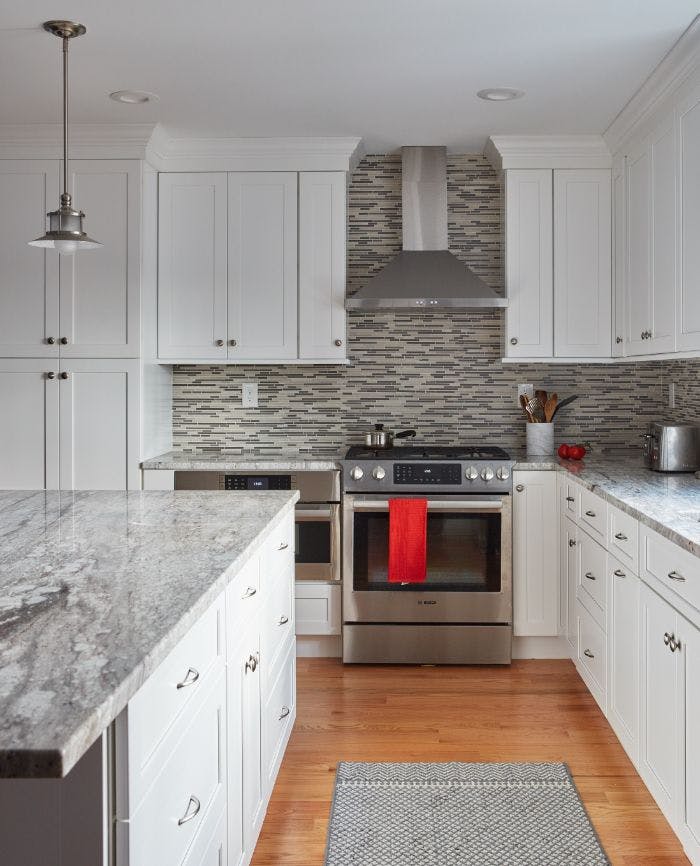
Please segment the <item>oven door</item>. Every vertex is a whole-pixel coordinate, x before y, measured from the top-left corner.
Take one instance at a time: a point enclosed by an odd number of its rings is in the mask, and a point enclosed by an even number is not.
[[[298,503],[295,509],[295,580],[332,581],[340,581],[340,506],[336,503],[326,504]]]
[[[427,537],[427,574],[425,583],[400,584],[388,582],[389,504],[386,496],[355,494],[344,498],[344,618],[345,622],[457,623],[493,623],[508,624],[512,622],[512,550],[511,501],[509,496],[474,495],[470,497],[428,496]]]

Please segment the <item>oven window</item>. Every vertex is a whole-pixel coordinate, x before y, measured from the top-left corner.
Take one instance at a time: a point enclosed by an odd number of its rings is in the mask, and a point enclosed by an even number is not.
[[[388,582],[389,512],[355,512],[354,517],[353,583],[355,591],[421,591],[428,587],[431,591],[480,592],[501,592],[501,517],[499,513],[427,513],[427,577],[424,583],[401,584]]]
[[[331,524],[329,520],[319,521],[297,521],[295,525],[295,563],[322,564],[327,564],[331,562]]]

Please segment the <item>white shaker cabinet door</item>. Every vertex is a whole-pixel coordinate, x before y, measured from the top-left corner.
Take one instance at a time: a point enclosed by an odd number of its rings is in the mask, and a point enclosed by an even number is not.
[[[610,355],[612,302],[611,281],[611,174],[609,170],[554,170],[554,354],[558,357],[605,357]]]
[[[297,284],[297,174],[292,172],[235,172],[228,175],[228,358],[238,360],[262,360],[293,359],[298,357],[297,318],[298,309]]]
[[[625,309],[626,275],[625,253],[626,247],[626,217],[625,164],[625,157],[618,157],[613,164],[612,175],[612,209],[613,213],[612,230],[612,253],[613,299],[612,356],[617,357],[622,356],[626,353],[625,340]]]
[[[2,283],[0,287],[0,357],[58,357],[59,276],[59,255],[54,251],[29,246],[27,242],[44,234],[46,226],[46,212],[58,207],[59,187],[59,161],[13,161],[1,160],[0,165],[0,199],[7,204],[0,218],[0,261],[2,265]]]
[[[681,650],[685,658],[685,719],[686,741],[685,770],[684,839],[684,843],[693,863],[700,862],[700,630],[682,618],[679,627],[682,645]]]
[[[140,163],[135,160],[78,160],[70,163],[69,184],[75,205],[86,213],[85,228],[89,236],[102,243],[101,247],[67,256],[60,256],[60,357],[103,358],[138,357],[140,348]]]
[[[343,360],[346,356],[346,324],[345,301],[346,275],[346,178],[343,172],[302,172],[299,176],[299,357],[305,359]]]
[[[680,254],[679,295],[677,329],[677,350],[683,351],[700,349],[700,244],[698,240],[700,236],[700,87],[679,107],[678,118],[680,192]]]
[[[506,222],[506,285],[508,304],[506,310],[505,351],[506,357],[551,357],[553,353],[552,194],[552,170],[509,170],[505,172]]]
[[[60,375],[60,489],[86,489],[119,490],[140,489],[139,449],[139,362],[135,360],[90,359],[61,360]]]
[[[650,245],[651,223],[651,160],[647,144],[643,142],[630,150],[627,156],[626,173],[627,220],[626,269],[626,353],[631,355],[644,354],[647,344],[646,334],[651,320],[651,249]]]
[[[163,173],[159,175],[158,306],[158,354],[161,359],[195,359],[211,361],[225,360],[227,356],[227,177],[225,173]]]
[[[59,485],[59,383],[57,362],[46,359],[6,359],[0,362],[0,489],[57,489]]]

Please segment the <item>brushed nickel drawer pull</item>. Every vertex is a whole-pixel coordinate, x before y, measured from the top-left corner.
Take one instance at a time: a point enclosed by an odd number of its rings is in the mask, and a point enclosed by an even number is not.
[[[668,577],[672,580],[680,582],[685,582],[686,578],[676,571],[674,570],[668,573]]]
[[[184,679],[178,683],[176,687],[178,690],[192,685],[197,682],[200,676],[199,672],[190,666]]]
[[[285,718],[290,715],[290,710],[287,706],[283,706],[279,718],[279,720],[283,720]]]
[[[586,574],[585,572],[585,577],[590,580],[595,581],[596,579],[595,575],[589,572],[587,572]]]
[[[667,631],[664,635],[663,641],[666,646],[670,646],[669,645],[671,638],[670,634]]]
[[[257,589],[249,586],[246,591],[242,596],[241,598],[244,599],[249,598],[253,596],[257,593]]]
[[[585,515],[591,517],[595,517],[596,515],[596,513],[590,510],[585,511]]]
[[[191,795],[189,800],[187,809],[185,813],[178,821],[178,826],[181,826],[192,820],[199,812],[201,808],[201,802],[195,795]]]
[[[588,649],[584,649],[584,655],[588,657],[589,658],[595,658],[595,655]]]
[[[625,541],[629,539],[628,538],[623,532],[619,532],[615,534],[614,538],[621,541]]]
[[[289,618],[285,615],[282,615],[279,620],[278,623],[279,626],[285,625],[289,622]]]
[[[575,502],[575,497],[569,496],[567,496],[566,499],[567,502]]]
[[[620,577],[626,577],[626,573],[619,569],[617,569],[613,572],[615,576]]]
[[[278,548],[279,552],[280,551],[287,549],[289,546],[288,542],[281,542]]]

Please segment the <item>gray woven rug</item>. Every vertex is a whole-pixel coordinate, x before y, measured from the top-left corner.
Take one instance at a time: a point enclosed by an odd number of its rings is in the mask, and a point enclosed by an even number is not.
[[[342,763],[338,765],[325,860],[326,866],[609,866],[609,862],[592,827],[565,763]]]

